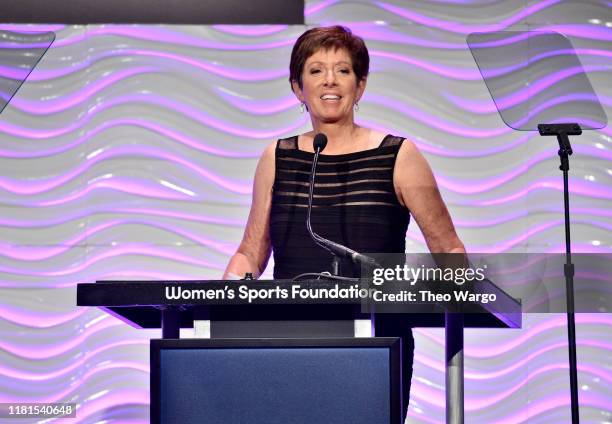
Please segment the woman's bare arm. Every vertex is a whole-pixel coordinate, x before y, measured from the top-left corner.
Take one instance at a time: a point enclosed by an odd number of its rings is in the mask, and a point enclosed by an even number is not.
[[[399,201],[408,208],[419,226],[423,234],[430,252],[435,253],[465,253],[465,248],[457,234],[450,215],[442,199],[432,172],[429,165],[414,143],[408,140],[404,140],[397,157],[394,173],[394,184]]]
[[[249,216],[242,240],[236,252],[231,258],[223,276],[224,279],[243,278],[246,273],[252,273],[256,279],[265,270],[271,251],[269,228],[269,223],[272,195],[275,173],[275,153],[276,141],[265,149],[258,163],[254,178],[252,200]]]

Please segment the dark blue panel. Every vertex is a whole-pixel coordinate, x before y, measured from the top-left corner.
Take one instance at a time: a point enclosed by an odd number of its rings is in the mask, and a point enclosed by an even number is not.
[[[2,1],[2,13],[0,13],[0,23],[48,23],[81,24],[107,23],[176,24],[304,24],[304,0],[233,0],[213,1],[191,0],[112,0],[99,1],[65,0],[41,1],[37,0]]]
[[[161,423],[195,423],[218,424],[242,423],[255,424],[312,424],[317,423],[336,424],[389,424],[390,418],[389,348],[252,348],[172,349],[166,350],[162,348],[160,354]]]

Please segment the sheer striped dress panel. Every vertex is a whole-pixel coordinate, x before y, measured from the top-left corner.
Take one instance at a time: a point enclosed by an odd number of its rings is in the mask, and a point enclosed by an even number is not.
[[[362,253],[403,253],[405,249],[405,236],[409,221],[409,211],[398,202],[393,183],[393,174],[396,158],[404,138],[387,135],[377,148],[341,155],[320,155],[318,161],[311,218],[313,230],[321,236],[340,243]],[[307,232],[305,223],[308,201],[309,179],[314,153],[299,150],[296,136],[278,141],[276,151],[276,167],[270,221],[270,233],[275,265],[274,278],[290,278],[300,273],[329,271],[332,257],[329,253],[314,243]],[[358,275],[358,270],[347,262],[342,264],[343,275]]]

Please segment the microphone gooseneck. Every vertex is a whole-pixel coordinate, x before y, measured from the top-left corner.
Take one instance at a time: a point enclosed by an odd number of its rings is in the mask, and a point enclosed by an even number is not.
[[[320,152],[326,147],[327,140],[326,134],[320,133],[315,136],[313,143],[314,154],[309,183],[309,190],[307,214],[306,225],[309,234],[316,244],[328,251],[334,258],[333,271],[336,276],[338,273],[338,258],[347,257],[356,263],[364,264],[373,267],[380,267],[374,259],[359,253],[347,247],[320,236],[312,230],[311,221],[311,216],[316,168]]]
[[[315,243],[327,250],[333,254],[333,252],[318,240],[321,237],[314,233],[311,226],[311,215],[313,198],[315,175],[316,177],[316,168],[320,152],[326,147],[327,141],[326,135],[322,133],[318,133],[315,137],[313,143],[314,154],[309,181],[309,190],[307,214],[306,224],[309,234]]]

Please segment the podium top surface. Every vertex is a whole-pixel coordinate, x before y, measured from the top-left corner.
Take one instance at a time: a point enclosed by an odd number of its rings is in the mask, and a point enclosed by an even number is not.
[[[354,319],[368,317],[372,309],[363,309],[364,301],[358,296],[353,296],[360,287],[358,282],[319,280],[190,280],[186,281],[99,281],[95,283],[82,283],[77,285],[77,305],[99,307],[138,328],[160,328],[162,311],[179,311],[181,327],[191,328],[193,319],[240,320]],[[521,324],[521,303],[491,283],[485,290],[496,293],[497,301],[493,303],[473,303],[464,317],[465,327],[494,327],[519,328]],[[413,327],[443,327],[446,309],[442,304],[429,301],[402,305],[400,311],[391,315]],[[306,293],[319,293],[322,291],[334,294],[342,290],[345,296],[313,297]]]

